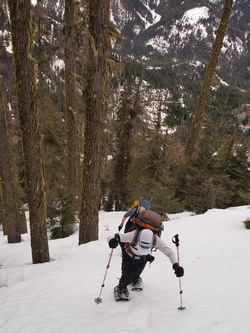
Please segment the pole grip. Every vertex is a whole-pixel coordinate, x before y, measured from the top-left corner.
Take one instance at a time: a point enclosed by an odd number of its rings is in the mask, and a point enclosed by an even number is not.
[[[177,233],[174,237],[173,235],[172,242],[177,246],[175,247],[179,247],[179,236]]]

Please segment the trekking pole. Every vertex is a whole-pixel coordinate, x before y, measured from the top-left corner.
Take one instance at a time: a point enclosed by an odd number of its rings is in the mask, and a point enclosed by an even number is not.
[[[177,234],[172,238],[172,242],[176,245],[177,251],[177,255],[178,265],[180,265],[179,247],[179,235]],[[179,276],[179,284],[180,296],[180,300],[181,304],[180,307],[177,308],[180,310],[184,310],[185,308],[184,306],[183,308],[182,297],[182,292],[183,294],[181,283],[181,279]]]
[[[102,299],[101,296],[104,285],[105,287],[105,282],[107,274],[108,269],[110,266],[111,259],[113,254],[114,249],[112,249],[109,257],[108,264],[107,264],[105,273],[102,285],[101,286],[100,292],[98,297],[97,298],[96,297],[94,301],[98,304],[102,303]]]

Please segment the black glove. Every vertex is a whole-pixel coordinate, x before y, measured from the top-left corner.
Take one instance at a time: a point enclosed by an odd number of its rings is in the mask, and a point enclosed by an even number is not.
[[[146,260],[151,263],[155,260],[155,257],[150,254],[149,253],[146,257]]]
[[[175,272],[175,275],[178,277],[182,277],[184,275],[184,271],[183,267],[179,266],[178,263],[174,263],[176,264],[173,264],[173,268]]]
[[[110,239],[109,243],[109,247],[113,249],[117,247],[119,243],[120,239],[119,235],[117,234],[115,234],[115,237],[111,239]]]
[[[119,225],[118,227],[118,231],[122,231],[121,230],[123,226],[124,225]]]

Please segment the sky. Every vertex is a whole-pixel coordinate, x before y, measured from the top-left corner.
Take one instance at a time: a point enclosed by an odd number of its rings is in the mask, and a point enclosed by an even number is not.
[[[121,251],[118,247],[113,251],[109,269],[107,265],[112,250],[107,245],[107,237],[116,232],[124,212],[100,212],[99,233],[99,240],[78,246],[78,232],[67,238],[49,241],[51,262],[42,264],[32,264],[29,233],[22,235],[22,242],[18,244],[7,244],[7,237],[0,232],[0,333],[138,333],[185,333],[248,333],[250,325],[250,310],[249,306],[250,294],[249,282],[250,270],[250,230],[245,229],[243,221],[250,217],[250,205],[225,209],[212,209],[198,216],[188,212],[170,215],[170,221],[164,222],[166,228],[161,236],[177,255],[176,247],[172,242],[173,235],[178,234],[180,241],[179,251],[181,264],[184,268],[185,274],[180,280],[175,276],[169,259],[159,251],[154,253],[155,259],[151,266],[147,265],[142,275],[144,291],[138,292],[130,291],[130,302],[114,302],[113,288],[119,283],[121,259]],[[181,303],[179,281],[182,287],[182,305],[187,309],[179,310]],[[100,295],[102,304],[96,304],[94,299]],[[104,288],[102,285],[105,273],[107,273]]]

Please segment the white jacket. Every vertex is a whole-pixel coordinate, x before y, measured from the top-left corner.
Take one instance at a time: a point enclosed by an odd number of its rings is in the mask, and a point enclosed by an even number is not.
[[[154,248],[157,250],[159,249],[159,250],[169,258],[172,264],[173,264],[177,263],[177,259],[174,253],[160,237],[156,235],[156,240]],[[120,240],[123,243],[129,243],[129,244],[133,241],[136,230],[133,230],[133,231],[123,234],[119,234]],[[108,243],[110,239],[114,238],[114,236],[109,236],[108,239]],[[126,252],[131,256],[130,250]],[[133,251],[133,248],[131,248],[131,251]]]

